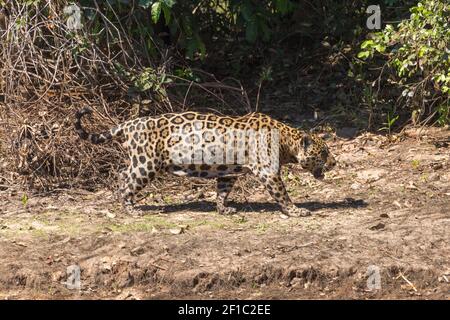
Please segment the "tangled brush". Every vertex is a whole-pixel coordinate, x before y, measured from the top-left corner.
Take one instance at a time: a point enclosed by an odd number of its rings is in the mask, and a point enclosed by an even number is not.
[[[124,163],[124,154],[119,143],[94,147],[80,141],[73,129],[74,115],[76,111],[87,105],[97,110],[85,127],[94,131],[102,130],[120,122],[140,116],[183,110],[199,101],[205,105],[228,106],[226,94],[236,101],[233,105],[249,109],[248,99],[241,85],[220,83],[213,76],[203,73],[203,77],[209,80],[201,83],[175,76],[173,59],[168,57],[170,48],[161,49],[156,40],[153,44],[158,54],[151,56],[145,51],[142,38],[134,36],[127,26],[138,23],[132,15],[120,16],[110,5],[108,1],[90,1],[92,7],[81,7],[82,13],[89,13],[89,17],[77,24],[69,21],[77,11],[69,6],[69,0],[48,1],[8,1],[0,12],[0,153],[2,164],[0,185],[15,182],[36,189],[82,186],[101,186],[110,185],[111,179]]]

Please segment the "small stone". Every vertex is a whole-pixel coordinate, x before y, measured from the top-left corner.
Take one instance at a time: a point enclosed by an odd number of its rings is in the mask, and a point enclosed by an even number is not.
[[[151,233],[151,234],[155,234],[160,232],[159,231],[156,227],[152,226]]]
[[[440,174],[435,172],[431,173],[428,177],[428,180],[431,181],[436,181],[440,180]]]
[[[301,287],[302,281],[300,278],[293,278],[289,284],[291,286],[294,288]]]
[[[443,164],[441,163],[434,163],[433,162],[432,167],[434,170],[438,170],[443,168]]]
[[[119,243],[118,247],[121,249],[123,249],[127,247],[126,243],[124,242],[120,242],[122,243]]]
[[[134,256],[137,256],[143,254],[145,251],[143,247],[137,247],[131,250],[131,254]]]
[[[65,278],[66,274],[66,273],[61,272],[63,271],[59,271],[52,274],[52,281],[55,282],[59,282],[63,280]]]
[[[418,190],[418,188],[414,183],[413,181],[409,181],[409,184],[405,187],[408,189],[414,190]]]
[[[18,242],[15,240],[14,240],[11,242],[19,246],[23,247],[27,247],[27,245],[26,244],[22,242]]]
[[[107,273],[111,272],[112,268],[113,267],[109,264],[104,262],[101,269],[103,273]]]
[[[376,230],[384,229],[385,228],[385,224],[380,222],[380,223],[377,224],[369,228],[369,229],[373,231]]]
[[[394,203],[393,204],[399,208],[400,210],[402,207],[402,205],[396,200],[392,202]]]
[[[385,213],[381,214],[380,213],[380,217],[385,218],[389,218],[389,215]]]
[[[102,210],[101,213],[103,214],[107,217],[111,219],[115,218],[116,216],[116,215],[108,210]]]
[[[385,170],[379,169],[366,169],[368,170],[363,170],[358,172],[357,175],[358,179],[362,181],[362,182],[369,183],[377,181],[383,176],[386,174]]]
[[[350,187],[351,189],[356,190],[360,189],[361,187],[362,186],[358,183],[357,182],[353,183]]]
[[[178,235],[183,233],[184,232],[184,228],[178,227],[179,228],[174,228],[169,230],[170,232],[171,233],[175,235]]]

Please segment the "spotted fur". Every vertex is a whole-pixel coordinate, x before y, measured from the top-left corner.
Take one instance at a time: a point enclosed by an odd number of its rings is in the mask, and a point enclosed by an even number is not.
[[[125,205],[133,205],[135,193],[143,189],[158,173],[167,172],[181,176],[208,178],[217,178],[217,211],[222,214],[232,214],[236,209],[227,206],[227,199],[238,176],[251,172],[258,178],[281,208],[282,212],[287,215],[301,216],[310,214],[307,210],[296,207],[290,199],[280,176],[280,167],[288,163],[299,163],[303,169],[307,170],[319,179],[323,178],[325,172],[331,169],[336,163],[325,142],[317,136],[286,125],[264,114],[254,113],[239,117],[220,116],[213,114],[195,112],[169,113],[154,117],[144,117],[122,123],[103,133],[86,133],[81,124],[81,119],[84,115],[93,113],[87,108],[77,111],[75,128],[81,138],[95,144],[103,143],[122,136],[130,158],[130,166],[121,173],[121,183],[120,192]],[[214,147],[226,145],[226,132],[233,130],[253,130],[258,132],[268,130],[270,136],[274,136],[273,132],[278,132],[278,153],[274,154],[280,166],[270,169],[268,162],[260,157],[254,161],[248,161],[249,153],[245,150],[246,162],[207,163],[207,161],[193,161],[192,145],[196,143],[200,152],[213,152]],[[179,155],[182,161],[174,161],[173,155]],[[195,141],[200,131],[202,141]]]

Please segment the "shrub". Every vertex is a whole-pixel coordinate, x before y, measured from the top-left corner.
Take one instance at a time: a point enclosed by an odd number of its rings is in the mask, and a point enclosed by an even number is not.
[[[387,61],[387,67],[393,71],[393,76],[389,79],[390,84],[402,89],[401,96],[412,112],[413,121],[426,114],[438,115],[437,122],[442,125],[448,123],[449,119],[448,114],[450,90],[450,4],[445,0],[423,0],[410,9],[411,14],[409,19],[404,20],[395,27],[391,25],[387,25],[384,30],[373,34],[361,44],[361,50],[358,55],[359,58],[375,62],[377,57],[383,56]]]

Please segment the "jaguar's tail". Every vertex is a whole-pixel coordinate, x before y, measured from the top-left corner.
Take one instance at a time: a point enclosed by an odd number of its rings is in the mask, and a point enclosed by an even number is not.
[[[81,119],[84,115],[88,115],[92,114],[92,109],[85,107],[77,112],[76,115],[75,129],[80,137],[81,139],[89,141],[94,144],[100,144],[109,141],[118,136],[122,135],[123,131],[120,125],[112,128],[108,131],[101,133],[89,133],[84,130],[81,123]]]

